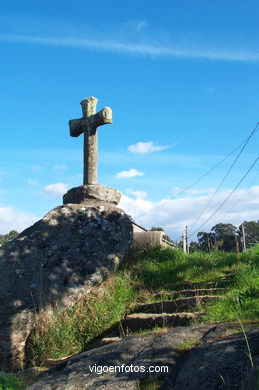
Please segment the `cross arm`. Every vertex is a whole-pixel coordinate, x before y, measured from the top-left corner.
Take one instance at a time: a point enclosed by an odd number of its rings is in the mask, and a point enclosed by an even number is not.
[[[82,132],[83,134],[84,128],[84,118],[81,118],[79,119],[70,120],[69,122],[70,134],[70,136],[74,137],[78,137]]]
[[[70,134],[72,137],[76,137],[83,133],[85,129],[90,129],[92,133],[93,132],[94,132],[96,128],[102,125],[112,123],[112,111],[109,107],[105,107],[100,111],[99,112],[88,117],[84,117],[79,119],[70,120],[69,122]]]
[[[111,124],[112,122],[112,112],[111,108],[107,107],[104,107],[103,109],[91,117],[89,118],[93,118],[93,127],[97,127],[106,124]]]

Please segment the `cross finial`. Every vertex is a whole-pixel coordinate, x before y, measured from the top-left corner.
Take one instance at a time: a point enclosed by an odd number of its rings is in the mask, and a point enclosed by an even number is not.
[[[82,118],[69,121],[70,133],[71,137],[76,137],[83,133],[84,133],[84,178],[83,185],[93,184],[97,184],[97,162],[98,158],[97,135],[97,127],[106,124],[112,123],[112,110],[108,107],[106,107],[97,113],[96,112],[96,106],[98,102],[98,99],[94,97],[89,97],[81,101],[83,116]]]

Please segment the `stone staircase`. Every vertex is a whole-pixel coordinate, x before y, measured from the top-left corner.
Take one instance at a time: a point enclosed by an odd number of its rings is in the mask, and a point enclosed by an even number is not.
[[[166,300],[162,300],[155,302],[141,304],[135,309],[134,313],[127,315],[124,319],[121,324],[125,334],[129,334],[158,327],[166,327],[166,328],[178,326],[185,326],[189,325],[194,321],[201,320],[203,312],[199,310],[194,311],[202,304],[210,302],[222,298],[222,296],[216,295],[197,295],[195,296]],[[176,292],[171,292],[172,297]]]
[[[162,291],[153,295],[154,301],[149,303],[142,303],[137,306],[132,313],[129,314],[119,323],[100,337],[97,343],[93,343],[95,347],[113,342],[130,335],[144,331],[153,330],[157,328],[167,328],[187,326],[197,321],[201,321],[204,313],[201,309],[201,305],[218,300],[223,299],[225,294],[229,289],[229,285],[234,281],[234,274],[221,279],[216,282],[192,283],[185,283],[177,286],[178,290],[169,292]]]

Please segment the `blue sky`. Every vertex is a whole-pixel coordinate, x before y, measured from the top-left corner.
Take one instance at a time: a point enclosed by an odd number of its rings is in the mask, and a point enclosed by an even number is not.
[[[22,230],[61,202],[62,194],[69,188],[82,184],[83,137],[73,138],[69,137],[68,120],[81,116],[80,100],[91,95],[99,98],[98,109],[109,106],[113,109],[113,124],[99,128],[99,183],[119,189],[123,194],[121,207],[146,226],[161,225],[174,238],[179,238],[186,223],[191,226],[200,214],[231,165],[240,149],[210,174],[186,192],[177,196],[180,191],[189,185],[220,161],[249,135],[259,119],[259,2],[251,0],[210,1],[204,0],[139,1],[101,1],[97,2],[56,0],[40,2],[19,0],[10,2],[0,1],[0,27],[1,73],[0,96],[1,132],[0,155],[0,233],[5,233],[14,228]],[[208,229],[218,222],[240,223],[244,220],[256,220],[259,215],[259,183],[257,163],[224,206],[202,229]],[[245,174],[258,155],[258,130],[253,136],[228,176],[196,224],[197,228],[209,218]]]

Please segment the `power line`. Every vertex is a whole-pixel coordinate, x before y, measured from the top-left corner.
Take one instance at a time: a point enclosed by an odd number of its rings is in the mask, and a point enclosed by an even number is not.
[[[256,131],[259,125],[259,121],[257,124],[250,135],[245,139],[236,147],[228,154],[218,163],[193,182],[193,183],[188,186],[175,195],[170,197],[171,198],[167,200],[162,204],[164,205],[170,201],[171,200],[179,196],[184,193],[189,189],[192,187],[213,171],[219,166],[237,150],[243,145],[243,146],[238,156],[239,158],[239,156],[242,152],[252,136]],[[160,208],[161,208],[161,204],[148,211],[135,217],[139,219],[147,215]]]
[[[190,237],[192,236],[200,230],[207,222],[213,218],[213,217],[221,208],[233,194],[242,182],[252,169],[258,161],[259,157],[256,158],[256,159],[245,174],[236,186],[227,197],[220,205],[210,216],[200,227],[191,234],[188,236]]]
[[[245,190],[228,211],[221,219],[224,220],[227,215],[230,212],[234,209],[239,202],[245,195],[259,176],[259,173],[257,173],[257,174],[250,183],[248,187]],[[182,235],[180,235],[173,241],[179,241],[182,237]],[[195,232],[190,235],[191,236],[196,233]],[[162,224],[161,226],[163,226]]]
[[[238,198],[231,207],[225,214],[222,218],[223,221],[230,212],[231,214],[231,212],[237,205],[240,201],[245,195],[259,176],[259,173],[257,173],[257,174],[250,183],[249,185]]]
[[[207,203],[199,215],[196,219],[192,224],[190,228],[191,229],[193,228],[202,216],[210,204],[221,187],[225,181],[232,169],[242,153],[249,141],[253,135],[256,131],[259,125],[259,121],[252,131],[248,138],[246,140],[243,146],[231,165],[227,172],[223,178],[215,191],[208,201]]]

